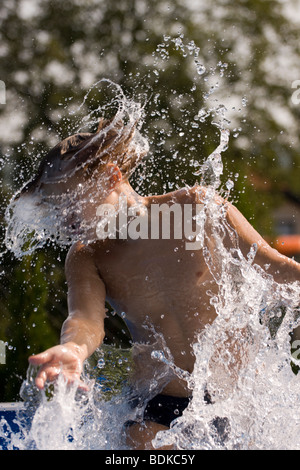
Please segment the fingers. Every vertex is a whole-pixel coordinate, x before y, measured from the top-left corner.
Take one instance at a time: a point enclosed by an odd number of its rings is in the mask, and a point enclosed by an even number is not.
[[[40,390],[44,389],[45,384],[47,379],[47,375],[44,370],[43,372],[39,373],[35,379],[35,383],[38,389]]]
[[[61,373],[68,384],[78,383],[78,388],[83,391],[89,391],[88,385],[81,380],[78,373],[73,372],[69,372],[63,369],[63,367],[55,366],[46,364],[40,368],[35,379],[35,384],[39,390],[43,390],[47,381],[48,383],[55,382]]]
[[[41,390],[45,387],[46,382],[52,382],[56,380],[61,371],[61,367],[55,367],[47,365],[46,365],[39,370],[35,379],[35,383],[37,387]]]
[[[35,380],[36,385],[39,390],[43,390],[45,386],[46,382],[54,382],[57,378],[60,372],[62,372],[65,377],[67,381],[68,385],[73,383],[78,382],[78,388],[83,391],[89,391],[89,386],[81,380],[78,380],[78,377],[67,377],[63,372],[64,371],[57,371],[56,373],[52,372],[49,374],[44,370],[42,370],[37,376]]]
[[[81,380],[80,380],[78,384],[78,387],[80,390],[88,392],[90,389],[90,388],[86,383]]]
[[[46,352],[38,354],[39,355],[30,356],[28,359],[29,363],[34,366],[40,366],[44,364],[48,364],[52,357],[52,356],[47,350]],[[47,373],[45,369],[46,368],[41,368],[38,373],[35,379],[35,383],[38,389],[42,390],[44,387],[47,380]]]
[[[51,349],[42,353],[35,355],[29,357],[28,359],[30,364],[37,366],[44,364],[51,361],[52,360],[54,355],[53,355]]]
[[[40,390],[44,388],[47,381],[51,382],[55,380],[59,374],[61,370],[61,364],[59,364],[60,361],[58,360],[56,352],[56,347],[53,347],[39,354],[31,356],[28,359],[30,364],[40,368],[35,379],[35,384]]]
[[[35,355],[29,357],[29,362],[31,365],[39,367],[35,380],[35,383],[38,389],[42,390],[45,386],[46,382],[54,382],[58,377],[61,372],[68,384],[77,382],[80,389],[85,390],[89,390],[86,384],[79,379],[82,371],[82,363],[72,349],[59,345],[60,346],[55,346],[39,354]]]

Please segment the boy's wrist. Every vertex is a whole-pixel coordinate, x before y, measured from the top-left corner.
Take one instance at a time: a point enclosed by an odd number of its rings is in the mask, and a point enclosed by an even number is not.
[[[67,341],[69,342],[61,343],[61,344],[71,350],[72,350],[73,354],[74,352],[82,362],[88,357],[88,349],[86,345],[84,344],[80,345],[72,341]]]

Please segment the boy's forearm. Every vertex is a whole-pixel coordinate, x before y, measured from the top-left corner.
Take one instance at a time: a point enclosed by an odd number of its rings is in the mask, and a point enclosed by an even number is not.
[[[300,264],[289,258],[281,254],[270,246],[256,231],[238,210],[238,209],[228,203],[227,206],[227,219],[229,223],[235,230],[239,238],[239,245],[244,256],[246,257],[254,243],[257,247],[257,253],[254,262],[264,268],[268,267],[267,272],[271,274],[276,282],[289,282],[300,281]]]
[[[75,317],[69,316],[63,324],[61,332],[61,338],[60,340],[61,344],[70,343],[74,343],[81,347],[81,352],[82,360],[84,360],[92,354],[102,342],[105,335],[104,331],[104,327],[100,321],[98,322],[94,320],[89,320],[85,318]]]
[[[261,261],[261,266],[265,262],[266,265],[270,264],[267,271],[271,274],[276,282],[282,282],[287,283],[296,281],[300,282],[300,264],[292,259],[285,256],[279,253],[273,248],[266,247],[262,251],[262,253],[258,253],[258,257]]]

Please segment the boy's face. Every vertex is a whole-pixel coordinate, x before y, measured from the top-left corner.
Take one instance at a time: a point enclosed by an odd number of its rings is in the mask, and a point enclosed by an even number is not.
[[[59,193],[55,198],[57,202],[57,206],[61,219],[61,225],[69,232],[77,235],[81,234],[92,236],[96,227],[96,213],[99,205],[104,204],[114,188],[111,179],[111,169],[106,166],[97,172],[97,176],[94,174],[92,179],[78,183],[72,179],[68,185],[67,192]]]
[[[122,176],[128,177],[129,173],[139,161],[148,151],[148,143],[136,129],[136,121],[129,120],[126,125],[118,116],[110,120],[100,119],[97,131],[93,133],[79,133],[67,138],[54,147],[42,160],[36,175],[21,191],[14,199],[10,206],[10,214],[8,218],[11,227],[16,221],[17,229],[12,228],[13,233],[18,237],[17,230],[21,233],[36,233],[42,240],[49,238],[73,241],[79,236],[90,239],[95,236],[97,223],[96,216],[99,205],[105,203],[118,182],[123,181]]]
[[[53,234],[59,233],[60,237],[73,238],[77,236],[93,237],[96,229],[96,211],[100,204],[104,203],[113,189],[116,179],[114,170],[115,166],[110,164],[106,164],[97,157],[97,152],[99,148],[99,143],[95,134],[78,134],[63,141],[51,150],[43,162],[35,179],[23,189],[17,202],[21,213],[23,208],[28,206],[27,214],[34,216],[39,227],[48,227],[53,230]]]
[[[83,238],[93,239],[96,233],[97,217],[96,213],[99,205],[104,204],[114,188],[117,181],[115,177],[115,173],[110,165],[105,165],[97,169],[90,178],[87,178],[79,172],[71,176],[63,182],[54,184],[48,183],[42,186],[39,193],[40,198],[40,202],[44,212],[56,214],[55,216],[58,223],[58,232],[73,239],[76,235]]]

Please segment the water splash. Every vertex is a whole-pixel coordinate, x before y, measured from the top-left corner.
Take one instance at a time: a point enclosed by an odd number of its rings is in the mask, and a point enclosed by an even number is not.
[[[300,288],[298,283],[286,285],[276,283],[270,275],[255,264],[255,255],[257,247],[253,246],[247,257],[240,252],[236,232],[226,223],[224,206],[215,204],[223,173],[222,153],[226,151],[229,141],[229,123],[226,107],[217,100],[212,106],[209,101],[218,88],[217,82],[208,86],[203,98],[208,107],[202,106],[197,115],[188,117],[191,126],[204,124],[208,119],[217,118],[216,126],[220,132],[220,144],[202,164],[194,159],[195,177],[200,177],[202,184],[208,185],[203,210],[203,251],[205,259],[218,287],[218,294],[211,293],[210,303],[216,308],[217,317],[213,324],[200,333],[194,347],[196,360],[193,374],[184,376],[193,391],[193,399],[181,417],[174,421],[170,430],[158,434],[153,443],[156,447],[173,444],[177,449],[299,449],[298,435],[300,422],[298,418],[299,380],[290,363],[299,366],[299,361],[291,356],[291,333],[299,323]],[[115,397],[105,400],[102,393],[108,382],[101,382],[99,387],[91,386],[91,394],[78,397],[76,388],[69,389],[63,382],[59,382],[56,393],[50,400],[44,394],[36,405],[30,430],[23,428],[21,434],[13,437],[11,444],[23,448],[85,448],[118,449],[125,445],[121,437],[123,422],[133,417],[128,405],[129,397],[126,387]],[[61,214],[51,216],[34,200],[28,200],[28,206],[11,203],[7,214],[9,226],[6,240],[8,247],[18,255],[30,252],[45,243],[45,239],[52,236]],[[187,60],[191,58],[197,79],[208,80],[208,71],[201,60],[200,49],[180,36],[176,38],[166,37],[155,53],[155,75],[159,76],[165,61],[169,60],[170,47],[174,46]],[[117,106],[117,115],[133,123],[142,112],[143,106],[125,97],[121,89],[116,85],[118,99],[113,100],[113,107]],[[163,367],[156,378],[164,382],[170,372],[181,377],[183,372],[177,368],[166,349],[159,344],[149,356]],[[107,110],[101,108],[87,116],[83,124],[88,128]],[[151,382],[145,388],[145,395],[158,391],[157,383]],[[232,180],[225,182],[228,196],[233,187]],[[208,248],[211,235],[214,239],[215,250],[211,252]],[[103,373],[104,362],[101,356],[97,363]],[[231,242],[231,246],[224,246],[225,234]],[[159,114],[154,111],[154,117],[164,118],[165,111]],[[167,132],[161,136],[161,147],[166,140]],[[220,78],[226,69],[226,64],[222,64]],[[159,96],[154,93],[153,102],[159,102]],[[56,241],[68,241],[68,235]],[[33,206],[37,223],[32,218]],[[178,104],[184,100],[178,95]]]
[[[221,184],[221,177],[223,173],[223,165],[222,158],[221,154],[227,150],[229,141],[230,131],[227,129],[221,129],[220,144],[206,160],[194,174],[196,176],[201,176],[201,185],[205,186],[209,185],[213,187],[217,190]]]
[[[158,448],[163,445],[172,445],[179,449],[299,449],[298,437],[300,423],[297,414],[299,395],[299,381],[291,366],[291,333],[299,323],[300,288],[298,283],[279,284],[265,271],[255,264],[256,245],[252,247],[247,256],[243,256],[238,246],[237,235],[226,222],[224,208],[215,202],[221,171],[219,160],[221,152],[225,150],[228,143],[228,132],[221,132],[220,146],[207,159],[202,168],[203,178],[207,171],[216,175],[206,195],[205,203],[204,240],[204,257],[218,287],[218,294],[211,294],[211,303],[216,309],[217,317],[213,324],[200,333],[194,347],[196,361],[193,373],[189,375],[178,369],[164,343],[162,337],[153,347],[145,364],[151,359],[161,365],[156,377],[139,385],[145,390],[139,396],[149,397],[156,393],[171,373],[187,380],[193,392],[193,398],[183,415],[174,421],[170,430],[158,433],[152,444]],[[69,388],[61,381],[51,401],[44,394],[35,412],[30,431],[21,436],[13,436],[12,445],[24,448],[53,449],[85,448],[116,449],[126,448],[122,424],[127,420],[138,417],[128,404],[132,398],[126,387],[120,389],[118,395],[107,401],[103,399],[103,381],[100,390],[92,386],[90,395],[78,399],[76,388]],[[96,362],[103,373],[104,360],[102,355]],[[215,249],[212,254],[207,248],[213,236]],[[225,232],[231,241],[230,247],[224,245]],[[208,403],[207,392],[210,398]]]
[[[7,208],[5,214],[6,224],[5,245],[18,258],[32,253],[37,249],[43,247],[50,240],[63,247],[82,239],[93,241],[97,219],[85,220],[82,214],[85,201],[90,204],[99,192],[98,184],[91,180],[87,180],[84,184],[78,183],[73,191],[69,189],[59,195],[43,193],[38,187],[36,191],[28,193],[25,197],[19,197],[23,188],[15,194]],[[114,97],[109,103],[98,105],[97,109],[92,111],[87,115],[79,128],[74,126],[70,134],[82,132],[86,126],[90,130],[95,124],[99,124],[99,119],[108,114],[114,113],[113,118],[110,123],[94,135],[81,150],[88,152],[91,147],[101,143],[107,134],[121,122],[125,124],[126,135],[134,134],[129,149],[133,147],[136,154],[142,156],[148,152],[148,142],[141,134],[138,128],[142,125],[144,112],[142,104],[126,97],[120,86],[107,79],[102,79],[94,85],[84,98],[83,102],[77,110],[79,114],[81,109],[85,104],[92,89],[96,89],[107,86]],[[77,152],[67,161],[62,172],[47,170],[47,175],[45,179],[40,181],[46,185],[68,183],[82,167],[76,164]],[[121,128],[119,134],[112,143],[111,148],[103,150],[103,159],[109,150],[112,155],[121,138]],[[102,154],[98,151],[94,159],[101,160]],[[93,163],[90,157],[89,164]]]
[[[293,361],[299,366],[299,361],[294,361],[291,354],[291,336],[294,330],[299,324],[300,287],[298,282],[287,284],[276,283],[271,275],[255,264],[255,255],[257,247],[253,246],[246,258],[240,251],[236,234],[226,222],[222,208],[215,205],[214,189],[206,202],[206,220],[210,227],[210,237],[205,236],[205,245],[203,250],[207,264],[218,286],[218,294],[211,293],[211,303],[216,309],[217,317],[214,322],[198,335],[198,341],[194,344],[195,366],[189,382],[193,392],[193,399],[181,417],[174,421],[170,430],[158,433],[154,441],[154,446],[173,445],[177,449],[281,449],[286,450],[299,449],[298,435],[300,423],[297,412],[299,401],[299,379],[291,365]],[[225,232],[231,240],[231,247],[225,246],[223,241]],[[214,252],[208,249],[208,243],[212,236],[214,240]]]
[[[32,365],[28,368],[26,380],[23,382],[20,394],[24,404],[23,408],[18,414],[14,423],[20,430],[12,432],[9,424],[4,418],[0,422],[0,437],[6,449],[33,450],[129,450],[126,440],[126,428],[124,424],[129,421],[141,421],[148,397],[156,395],[170,379],[174,366],[169,352],[161,335],[158,334],[152,345],[137,345],[129,350],[118,349],[105,345],[95,352],[93,356],[86,361],[83,374],[85,382],[89,387],[89,391],[81,391],[77,384],[67,384],[63,376],[59,374],[55,387],[48,385],[44,391],[38,391],[34,384],[36,370]],[[144,373],[138,382],[134,379],[136,371],[132,361],[135,354],[144,357],[145,361]],[[155,375],[152,368],[151,362],[155,363]]]
[[[31,450],[107,450],[116,448],[121,449],[125,447],[122,437],[122,415],[126,419],[126,405],[117,400],[105,401],[97,398],[92,387],[90,392],[83,394],[78,390],[76,384],[67,385],[63,377],[59,376],[56,386],[55,391],[36,393],[32,393],[33,385],[25,382],[23,386],[23,398],[25,388],[28,396],[30,390],[34,398],[26,402],[25,408],[19,414],[15,420],[19,427],[19,432],[10,433],[7,438],[9,424],[3,420],[0,436],[4,441],[6,449]]]

